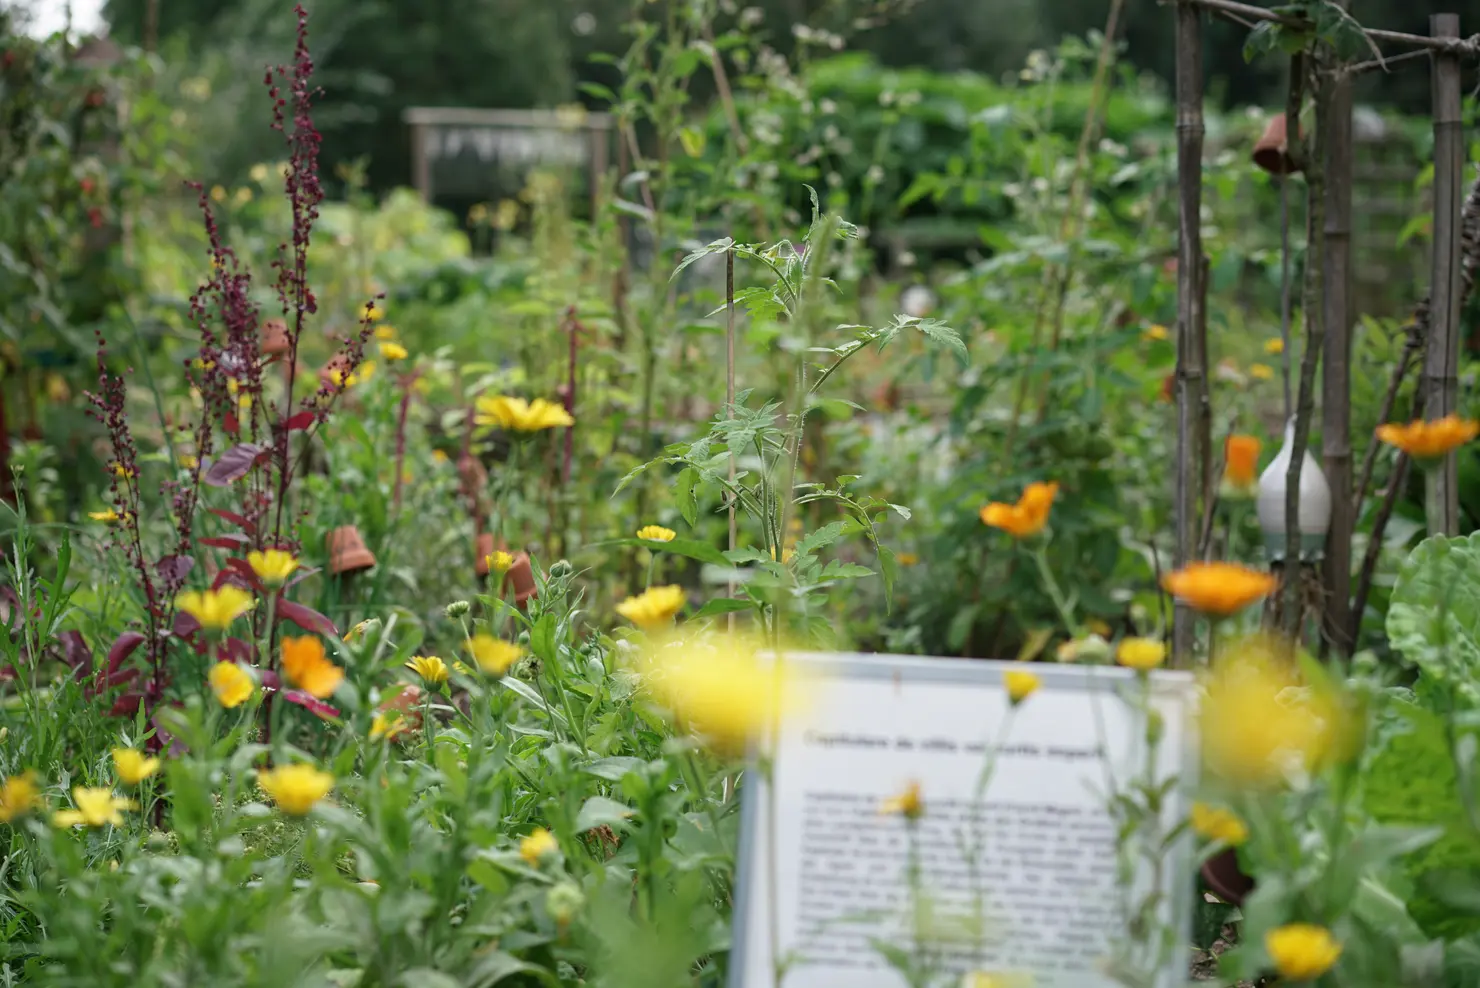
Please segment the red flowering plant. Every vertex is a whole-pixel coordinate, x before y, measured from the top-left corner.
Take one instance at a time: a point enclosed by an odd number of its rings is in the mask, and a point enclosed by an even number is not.
[[[126,407],[124,378],[111,370],[101,334],[98,343],[99,390],[89,395],[93,413],[106,429],[113,455],[110,520],[116,527],[110,548],[123,554],[143,596],[143,627],[118,636],[88,690],[110,700],[113,715],[143,716],[154,724],[151,751],[165,746],[169,734],[154,715],[171,701],[172,673],[193,664],[224,706],[237,706],[262,686],[269,722],[276,693],[322,717],[338,713],[324,701],[338,681],[324,671],[328,661],[317,638],[283,639],[279,664],[278,623],[286,620],[311,636],[339,634],[327,616],[285,597],[285,590],[314,571],[298,564],[300,549],[289,495],[317,431],[327,420],[335,400],[362,362],[374,303],[368,301],[355,331],[340,339],[331,374],[299,399],[299,341],[318,308],[307,274],[312,231],[323,196],[318,174],[320,136],[312,123],[313,63],[307,44],[307,13],[299,5],[294,65],[268,70],[265,81],[273,106],[273,127],[283,134],[290,153],[283,184],[292,215],[291,241],[281,243],[273,266],[281,316],[265,320],[252,296],[252,276],[222,237],[209,196],[196,185],[209,244],[211,275],[190,298],[190,312],[201,339],[197,353],[184,363],[184,374],[200,409],[194,423],[166,423],[165,443],[175,475],[158,488],[167,501],[172,538],[162,554],[147,549],[139,458]],[[215,519],[209,532],[197,532],[202,510]],[[223,664],[251,669],[250,686]],[[206,574],[203,589],[187,588],[196,573]],[[173,668],[170,655],[183,657]]]

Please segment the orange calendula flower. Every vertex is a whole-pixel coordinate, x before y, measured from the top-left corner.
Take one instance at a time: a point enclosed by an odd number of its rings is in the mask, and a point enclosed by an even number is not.
[[[1258,484],[1258,458],[1261,446],[1260,441],[1252,436],[1240,434],[1228,436],[1225,443],[1225,479],[1234,487],[1246,491]]]
[[[1057,482],[1036,482],[1028,485],[1016,504],[992,502],[981,509],[980,516],[983,522],[989,526],[1001,529],[1018,539],[1028,538],[1040,533],[1046,525],[1049,513],[1058,490]]]
[[[1182,569],[1165,575],[1162,582],[1164,588],[1180,601],[1203,613],[1220,617],[1227,617],[1264,598],[1278,587],[1280,581],[1272,575],[1236,564],[1221,562],[1192,563]]]
[[[1388,423],[1377,428],[1376,435],[1379,440],[1396,447],[1415,459],[1422,460],[1437,459],[1475,438],[1480,432],[1480,422],[1473,420],[1463,420],[1454,414],[1435,421],[1416,420],[1407,424]]]
[[[344,678],[344,671],[327,658],[322,642],[316,637],[305,636],[301,637],[284,637],[282,644],[282,668],[289,682],[318,699],[324,699],[332,695]]]

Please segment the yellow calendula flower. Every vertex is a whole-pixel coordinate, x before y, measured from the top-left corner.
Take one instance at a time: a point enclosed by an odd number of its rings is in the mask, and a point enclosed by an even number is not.
[[[177,459],[179,467],[185,470],[194,470],[200,462],[196,456],[189,454],[180,454]]]
[[[476,634],[466,642],[467,649],[477,665],[484,673],[502,677],[523,654],[522,649],[518,646],[486,634]]]
[[[323,644],[316,636],[285,637],[282,642],[282,669],[289,682],[318,699],[324,699],[332,695],[344,678],[344,670],[327,658]]]
[[[408,729],[405,718],[398,713],[378,713],[373,716],[369,737],[373,740],[391,740]]]
[[[1249,366],[1249,375],[1256,380],[1270,380],[1274,378],[1275,374],[1273,368],[1268,365],[1261,363],[1254,363]]]
[[[1281,978],[1297,982],[1314,980],[1329,971],[1338,962],[1343,948],[1329,930],[1313,924],[1295,923],[1276,928],[1265,933],[1265,947]]]
[[[512,567],[514,560],[513,555],[506,551],[498,550],[484,558],[491,572],[502,574],[506,572]]]
[[[1120,665],[1139,671],[1148,671],[1159,666],[1164,662],[1167,652],[1165,644],[1160,640],[1141,637],[1129,637],[1120,642],[1116,651],[1116,660]]]
[[[304,816],[333,789],[334,776],[311,765],[301,763],[282,766],[274,769],[259,772],[257,781],[262,790],[270,796],[279,809],[292,816]]]
[[[454,660],[452,664],[452,670],[463,676],[472,676],[473,670],[460,660]]]
[[[274,548],[263,551],[253,551],[248,554],[247,561],[252,570],[263,583],[271,587],[281,586],[299,566],[300,562],[291,553]]]
[[[1142,334],[1143,341],[1151,342],[1154,341],[1167,341],[1170,337],[1170,332],[1166,326],[1159,324],[1152,324],[1145,329]]]
[[[1278,579],[1272,575],[1233,563],[1217,562],[1188,563],[1183,569],[1165,575],[1162,581],[1163,587],[1176,598],[1196,610],[1213,616],[1227,617],[1266,597],[1280,585]]]
[[[1058,483],[1036,482],[1028,485],[1016,504],[992,502],[981,509],[980,516],[984,524],[1003,530],[1015,538],[1022,539],[1039,534],[1046,525],[1051,507],[1058,491]]]
[[[120,516],[112,507],[105,510],[96,512],[89,512],[88,515],[91,520],[106,523],[114,522],[120,520]]]
[[[36,774],[30,770],[19,775],[7,777],[0,786],[0,823],[9,823],[41,807],[42,802]]]
[[[881,802],[879,809],[880,815],[900,815],[909,820],[918,819],[923,813],[924,809],[919,782],[910,781],[900,793]]]
[[[899,565],[906,567],[912,567],[917,565],[921,561],[917,553],[907,551],[896,554],[896,560]]]
[[[1380,441],[1396,447],[1417,460],[1433,460],[1443,456],[1460,446],[1474,439],[1480,432],[1480,422],[1473,420],[1463,420],[1453,414],[1434,421],[1416,420],[1407,424],[1390,423],[1377,427],[1376,436]]]
[[[676,534],[673,530],[657,525],[648,525],[636,531],[636,537],[643,540],[664,543],[669,542],[676,538]]]
[[[388,362],[392,362],[406,359],[409,354],[405,347],[393,341],[383,341],[378,343],[378,349],[382,358]]]
[[[519,846],[520,854],[524,861],[532,866],[537,866],[543,861],[553,856],[559,852],[559,846],[555,837],[546,828],[538,828],[521,840]]]
[[[57,811],[52,818],[53,825],[59,828],[68,828],[76,826],[99,827],[110,825],[119,826],[124,823],[122,811],[137,809],[136,804],[131,800],[115,796],[109,788],[75,787],[72,792],[75,809]]]
[[[372,322],[381,320],[384,316],[385,312],[384,307],[380,305],[378,301],[372,301],[366,305],[364,312],[365,316]]]
[[[480,426],[497,426],[505,430],[528,433],[558,427],[566,427],[574,425],[574,420],[562,405],[538,397],[531,402],[509,396],[485,396],[477,399],[475,421]]]
[[[686,602],[686,596],[681,586],[670,585],[650,588],[639,595],[625,600],[616,607],[617,613],[645,630],[652,630],[669,625]]]
[[[255,683],[249,674],[234,662],[222,661],[213,666],[208,676],[208,682],[218,701],[227,709],[235,708],[250,699],[255,690]]]
[[[1040,678],[1032,672],[1017,670],[1012,670],[1004,674],[1004,682],[1011,705],[1015,707],[1020,704],[1039,688],[1041,684]]]
[[[177,607],[191,616],[206,630],[224,631],[238,618],[249,611],[254,603],[251,593],[227,583],[217,590],[191,591],[180,594],[176,600]]]
[[[390,341],[395,339],[396,333],[395,327],[389,324],[384,323],[375,327],[374,334],[375,339],[379,341]]]
[[[1264,352],[1269,355],[1279,355],[1284,353],[1285,347],[1283,339],[1279,338],[1272,338],[1265,341],[1264,346]]]
[[[126,785],[136,785],[157,773],[160,766],[160,759],[156,757],[147,757],[139,751],[129,748],[114,748],[111,754],[116,773],[120,781]]]
[[[1194,831],[1205,838],[1236,846],[1246,841],[1249,835],[1247,827],[1241,819],[1231,811],[1223,808],[1213,807],[1201,802],[1195,802],[1192,807],[1189,818],[1190,825]]]
[[[414,672],[430,685],[436,686],[448,682],[449,672],[447,665],[439,656],[413,656],[406,664],[407,668]]]

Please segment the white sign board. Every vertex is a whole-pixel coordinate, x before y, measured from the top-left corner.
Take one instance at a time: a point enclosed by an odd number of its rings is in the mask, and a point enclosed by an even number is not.
[[[784,959],[781,988],[906,988],[907,982],[874,946],[876,941],[919,953],[918,929],[928,931],[924,949],[958,982],[967,971],[1028,975],[1034,988],[1113,988],[1100,966],[1112,942],[1125,940],[1125,885],[1117,877],[1116,830],[1107,806],[1108,771],[1119,786],[1147,773],[1145,719],[1117,692],[1135,687],[1134,673],[1117,668],[881,656],[788,654],[787,659],[824,675],[805,716],[779,727],[768,780],[760,767],[747,773],[730,988],[775,988],[775,957]],[[1152,675],[1151,705],[1166,722],[1154,769],[1157,779],[1180,778],[1165,808],[1164,833],[1186,814],[1185,793],[1193,778],[1190,674],[1160,671]],[[1193,892],[1193,847],[1183,838],[1164,861],[1163,920],[1188,937]],[[918,782],[925,810],[915,825],[915,854],[928,914],[914,913],[908,875],[911,847],[905,819],[879,810],[912,782]],[[1042,687],[1010,713],[1002,673],[1026,667],[1041,677]],[[1179,950],[1162,977],[1166,986],[1185,984],[1187,956]],[[989,751],[995,752],[993,775],[979,799],[978,785]]]

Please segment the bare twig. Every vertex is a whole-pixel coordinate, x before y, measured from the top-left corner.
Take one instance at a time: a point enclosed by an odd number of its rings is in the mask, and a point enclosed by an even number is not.
[[[1463,40],[1458,37],[1430,37],[1385,30],[1368,28],[1363,30],[1370,42],[1384,42],[1463,56],[1473,56],[1480,53],[1480,34]],[[1181,5],[1198,7],[1224,15],[1256,22],[1271,22],[1293,27],[1308,27],[1309,23],[1297,17],[1281,14],[1269,9],[1230,0],[1175,0]]]

